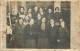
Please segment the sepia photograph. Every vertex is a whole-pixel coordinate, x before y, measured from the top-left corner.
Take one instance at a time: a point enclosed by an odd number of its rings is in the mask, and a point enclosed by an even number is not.
[[[6,32],[7,30],[6,37],[6,48],[14,48],[12,49],[19,48],[34,49],[70,49],[70,12],[71,10],[70,5],[70,1],[60,1],[62,2],[58,3],[58,6],[56,6],[55,1],[48,2],[46,1],[39,2],[35,1],[17,1],[19,2],[13,1],[7,1],[6,10],[6,15],[7,15],[6,17],[7,23],[6,22],[7,26]]]

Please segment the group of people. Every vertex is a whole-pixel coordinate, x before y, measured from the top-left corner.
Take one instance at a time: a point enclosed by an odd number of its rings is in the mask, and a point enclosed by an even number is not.
[[[33,12],[31,8],[28,9],[26,16],[24,11],[26,10],[22,7],[21,6],[20,11],[17,15],[15,19],[15,23],[13,24],[12,25],[12,34],[14,35],[14,39],[13,44],[14,48],[50,48],[54,49],[61,48],[70,48],[70,36],[69,31],[63,18],[62,17],[61,13],[59,11],[59,7],[56,7],[55,10],[55,14],[50,7],[49,9],[48,7],[48,12],[46,11],[41,7],[39,9],[36,5],[36,7],[34,7],[34,11]]]

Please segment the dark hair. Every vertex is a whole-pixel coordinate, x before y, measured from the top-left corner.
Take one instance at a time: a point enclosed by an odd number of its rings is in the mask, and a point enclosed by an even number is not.
[[[24,7],[22,7],[19,9],[23,8],[23,10],[25,10]]]
[[[59,7],[56,7],[55,10],[59,9],[57,10],[59,11],[60,10]]]

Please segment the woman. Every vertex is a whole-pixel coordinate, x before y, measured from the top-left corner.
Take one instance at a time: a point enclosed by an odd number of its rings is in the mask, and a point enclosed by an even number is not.
[[[25,43],[26,47],[27,48],[36,48],[36,43],[37,45],[36,40],[37,38],[36,37],[35,28],[34,19],[31,19],[30,24],[25,27],[24,32],[25,37],[25,41],[26,45]]]
[[[48,48],[48,41],[47,28],[46,19],[44,18],[42,18],[41,26],[41,30],[39,35],[38,36],[38,43],[37,47],[40,48]]]
[[[62,48],[66,49],[70,48],[70,35],[68,29],[65,25],[65,22],[63,21],[61,21],[60,33],[59,42],[60,40],[58,47],[58,48]]]
[[[25,10],[23,6],[22,8],[21,6],[20,11],[17,16],[19,18],[25,19],[23,18],[25,18],[25,14],[24,10]]]
[[[49,44],[49,48],[51,48],[56,49],[57,47],[57,40],[58,36],[55,25],[54,24],[54,20],[52,19],[51,18],[50,23],[48,32]]]
[[[42,18],[46,15],[45,14],[42,7],[41,9],[40,7],[39,12]]]
[[[24,32],[23,23],[23,19],[20,18],[17,25],[16,24],[15,31],[15,35],[14,44],[16,48],[24,48]]]

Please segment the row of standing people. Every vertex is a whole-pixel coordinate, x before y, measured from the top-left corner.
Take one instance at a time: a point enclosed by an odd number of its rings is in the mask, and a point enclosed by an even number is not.
[[[38,17],[39,19],[38,18],[35,22],[34,19],[31,18],[29,23],[24,26],[23,20],[21,17],[16,25],[15,23],[15,29],[13,30],[15,35],[15,42],[14,40],[15,47],[20,47],[23,48],[21,47],[32,48],[69,48],[69,39],[70,41],[69,36],[69,32],[66,26],[65,27],[65,23],[62,19],[60,22],[60,24],[56,23],[55,22],[53,19],[49,19],[51,20],[47,23],[46,21],[48,20],[45,18],[40,19],[40,16]]]

